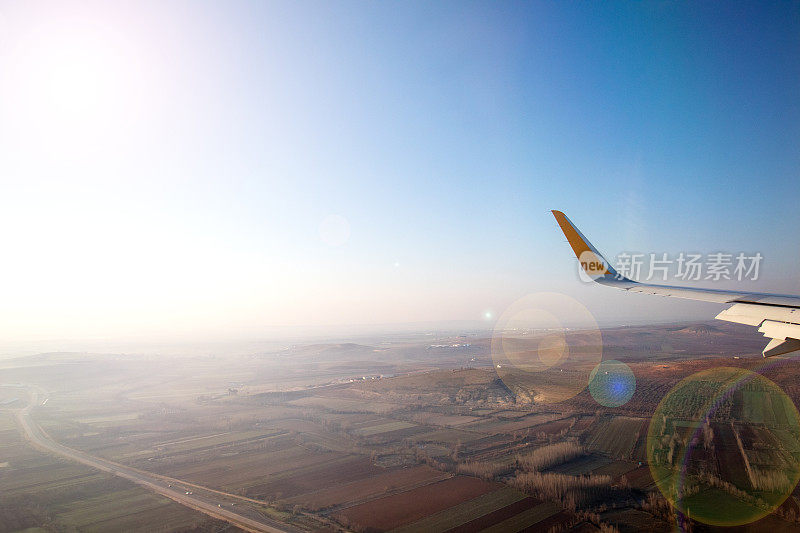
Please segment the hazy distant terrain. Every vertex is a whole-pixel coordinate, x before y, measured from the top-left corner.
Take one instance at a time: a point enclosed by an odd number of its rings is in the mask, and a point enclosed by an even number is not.
[[[71,353],[44,353],[0,362],[0,531],[40,527],[50,530],[124,531],[134,529],[217,530],[226,522],[180,505],[139,485],[30,447],[22,438],[18,421],[27,416],[57,443],[154,480],[168,488],[204,498],[215,507],[304,530],[405,531],[521,531],[672,530],[677,516],[658,488],[680,468],[676,450],[693,439],[679,434],[684,425],[702,427],[698,448],[705,454],[691,465],[692,483],[710,483],[734,506],[752,505],[754,516],[764,504],[791,490],[792,494],[747,530],[798,530],[798,490],[775,476],[800,458],[800,429],[784,412],[781,389],[795,404],[800,396],[800,367],[791,359],[774,360],[760,372],[780,388],[733,394],[723,408],[699,416],[688,408],[706,391],[699,385],[694,395],[677,395],[675,387],[684,378],[712,368],[761,369],[763,340],[749,328],[716,323],[603,329],[602,358],[623,361],[634,373],[636,384],[629,401],[618,407],[601,406],[587,390],[557,403],[540,403],[536,390],[548,387],[536,374],[517,381],[491,355],[491,337],[477,333],[392,335],[281,344],[247,353],[172,356]],[[577,330],[566,336],[576,354],[596,351]],[[653,434],[654,413],[672,406],[687,413],[666,416]],[[685,527],[704,531],[713,527],[681,517]],[[720,471],[715,458],[722,455],[732,471]],[[540,342],[540,336],[518,338],[518,345]],[[573,371],[567,363],[557,369],[559,377]],[[768,406],[760,400],[771,394]]]

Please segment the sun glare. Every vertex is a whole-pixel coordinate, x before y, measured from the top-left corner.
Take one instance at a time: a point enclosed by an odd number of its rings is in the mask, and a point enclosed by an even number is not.
[[[12,65],[19,93],[15,100],[20,123],[29,125],[45,136],[54,134],[68,135],[64,142],[76,141],[101,134],[107,129],[124,125],[140,111],[142,92],[141,74],[136,57],[128,43],[103,26],[88,21],[70,20],[43,26],[29,33],[16,48]]]

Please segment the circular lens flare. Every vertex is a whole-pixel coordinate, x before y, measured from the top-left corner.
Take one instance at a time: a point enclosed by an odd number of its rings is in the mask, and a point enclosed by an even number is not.
[[[597,403],[606,407],[619,407],[627,403],[634,394],[636,387],[636,379],[630,367],[624,363],[614,360],[600,362],[591,373],[588,384],[590,393]]]
[[[492,355],[498,375],[520,403],[554,403],[569,399],[580,393],[587,385],[591,371],[602,358],[602,338],[596,322],[591,314],[581,303],[570,297],[559,293],[534,293],[518,300],[508,307],[497,319],[491,342]]]
[[[754,372],[740,368],[720,367],[696,373],[679,382],[662,400],[652,417],[647,438],[647,454],[652,475],[659,489],[675,508],[693,519],[708,524],[722,526],[742,525],[756,521],[778,508],[790,494],[800,479],[800,415],[790,398],[772,381]]]

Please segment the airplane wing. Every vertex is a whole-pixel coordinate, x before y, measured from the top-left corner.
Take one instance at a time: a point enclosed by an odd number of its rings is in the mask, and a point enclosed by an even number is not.
[[[800,350],[800,296],[744,292],[640,283],[629,279],[617,273],[611,265],[583,235],[564,213],[554,210],[552,212],[586,274],[597,283],[632,292],[704,301],[732,305],[714,317],[717,319],[759,327],[759,331],[771,339],[763,351],[764,358]]]

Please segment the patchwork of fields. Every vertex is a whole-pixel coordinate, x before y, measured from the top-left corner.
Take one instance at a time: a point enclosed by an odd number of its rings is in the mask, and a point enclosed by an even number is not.
[[[496,529],[502,531],[535,527],[584,528],[590,526],[556,502],[536,498],[497,482],[453,473],[442,461],[467,461],[494,471],[514,474],[514,454],[560,434],[585,439],[587,454],[553,467],[548,471],[569,476],[608,475],[617,480],[637,468],[635,462],[613,459],[621,455],[630,456],[638,440],[642,420],[629,417],[604,417],[591,424],[579,424],[582,418],[559,413],[484,409],[476,413],[432,411],[422,414],[394,409],[392,416],[354,401],[326,403],[333,394],[329,390],[324,397],[307,396],[278,405],[264,405],[265,418],[259,408],[247,407],[238,413],[236,424],[210,423],[206,431],[197,431],[204,407],[185,406],[178,417],[168,413],[121,414],[114,416],[81,413],[80,418],[73,417],[66,403],[42,412],[39,417],[68,444],[165,476],[266,502],[278,511],[299,510],[324,516],[343,527],[360,531],[400,530],[409,531]],[[249,406],[253,401],[226,397],[221,405]],[[73,420],[80,430],[64,430]],[[191,431],[186,428],[186,419],[196,421]]]
[[[51,530],[59,529],[93,532],[124,532],[138,529],[142,531],[219,528],[223,523],[109,474],[98,472],[90,468],[57,459],[34,450],[23,441],[11,415],[0,411],[0,453],[5,465],[0,470],[0,531],[17,531],[44,525]]]
[[[420,354],[403,344],[396,349],[350,344],[287,348],[274,357],[243,357],[233,362],[200,357],[171,365],[157,361],[86,359],[47,367],[11,369],[8,381],[33,382],[48,394],[48,402],[31,413],[54,441],[144,471],[215,490],[254,505],[257,511],[303,528],[312,523],[331,531],[550,531],[595,532],[601,529],[670,531],[676,516],[661,494],[648,461],[647,440],[653,410],[679,379],[715,363],[679,360],[660,365],[628,359],[638,383],[630,402],[618,408],[600,407],[586,390],[570,400],[552,404],[533,404],[506,387],[487,361],[482,368],[470,367],[481,341],[474,341],[468,356],[449,351],[449,361],[391,360],[392,354]],[[34,527],[86,531],[172,530],[223,530],[226,525],[119,479],[35,452],[20,439],[10,405],[0,412],[0,532]],[[745,389],[724,415],[745,418],[752,423],[709,421],[720,463],[713,472],[743,482],[772,482],[757,476],[800,458],[800,444],[782,396],[762,398]],[[768,518],[771,529],[792,529],[800,512],[794,493]],[[695,439],[699,420],[688,416],[670,421],[675,442]],[[383,357],[379,373],[366,362],[368,357]],[[2,395],[10,399],[20,391],[8,389]],[[785,391],[796,387],[786,375]],[[670,454],[667,439],[659,453]],[[441,344],[461,344],[457,337]],[[684,408],[699,403],[689,397]],[[346,360],[354,352],[364,359]],[[547,455],[530,460],[533,452]]]

